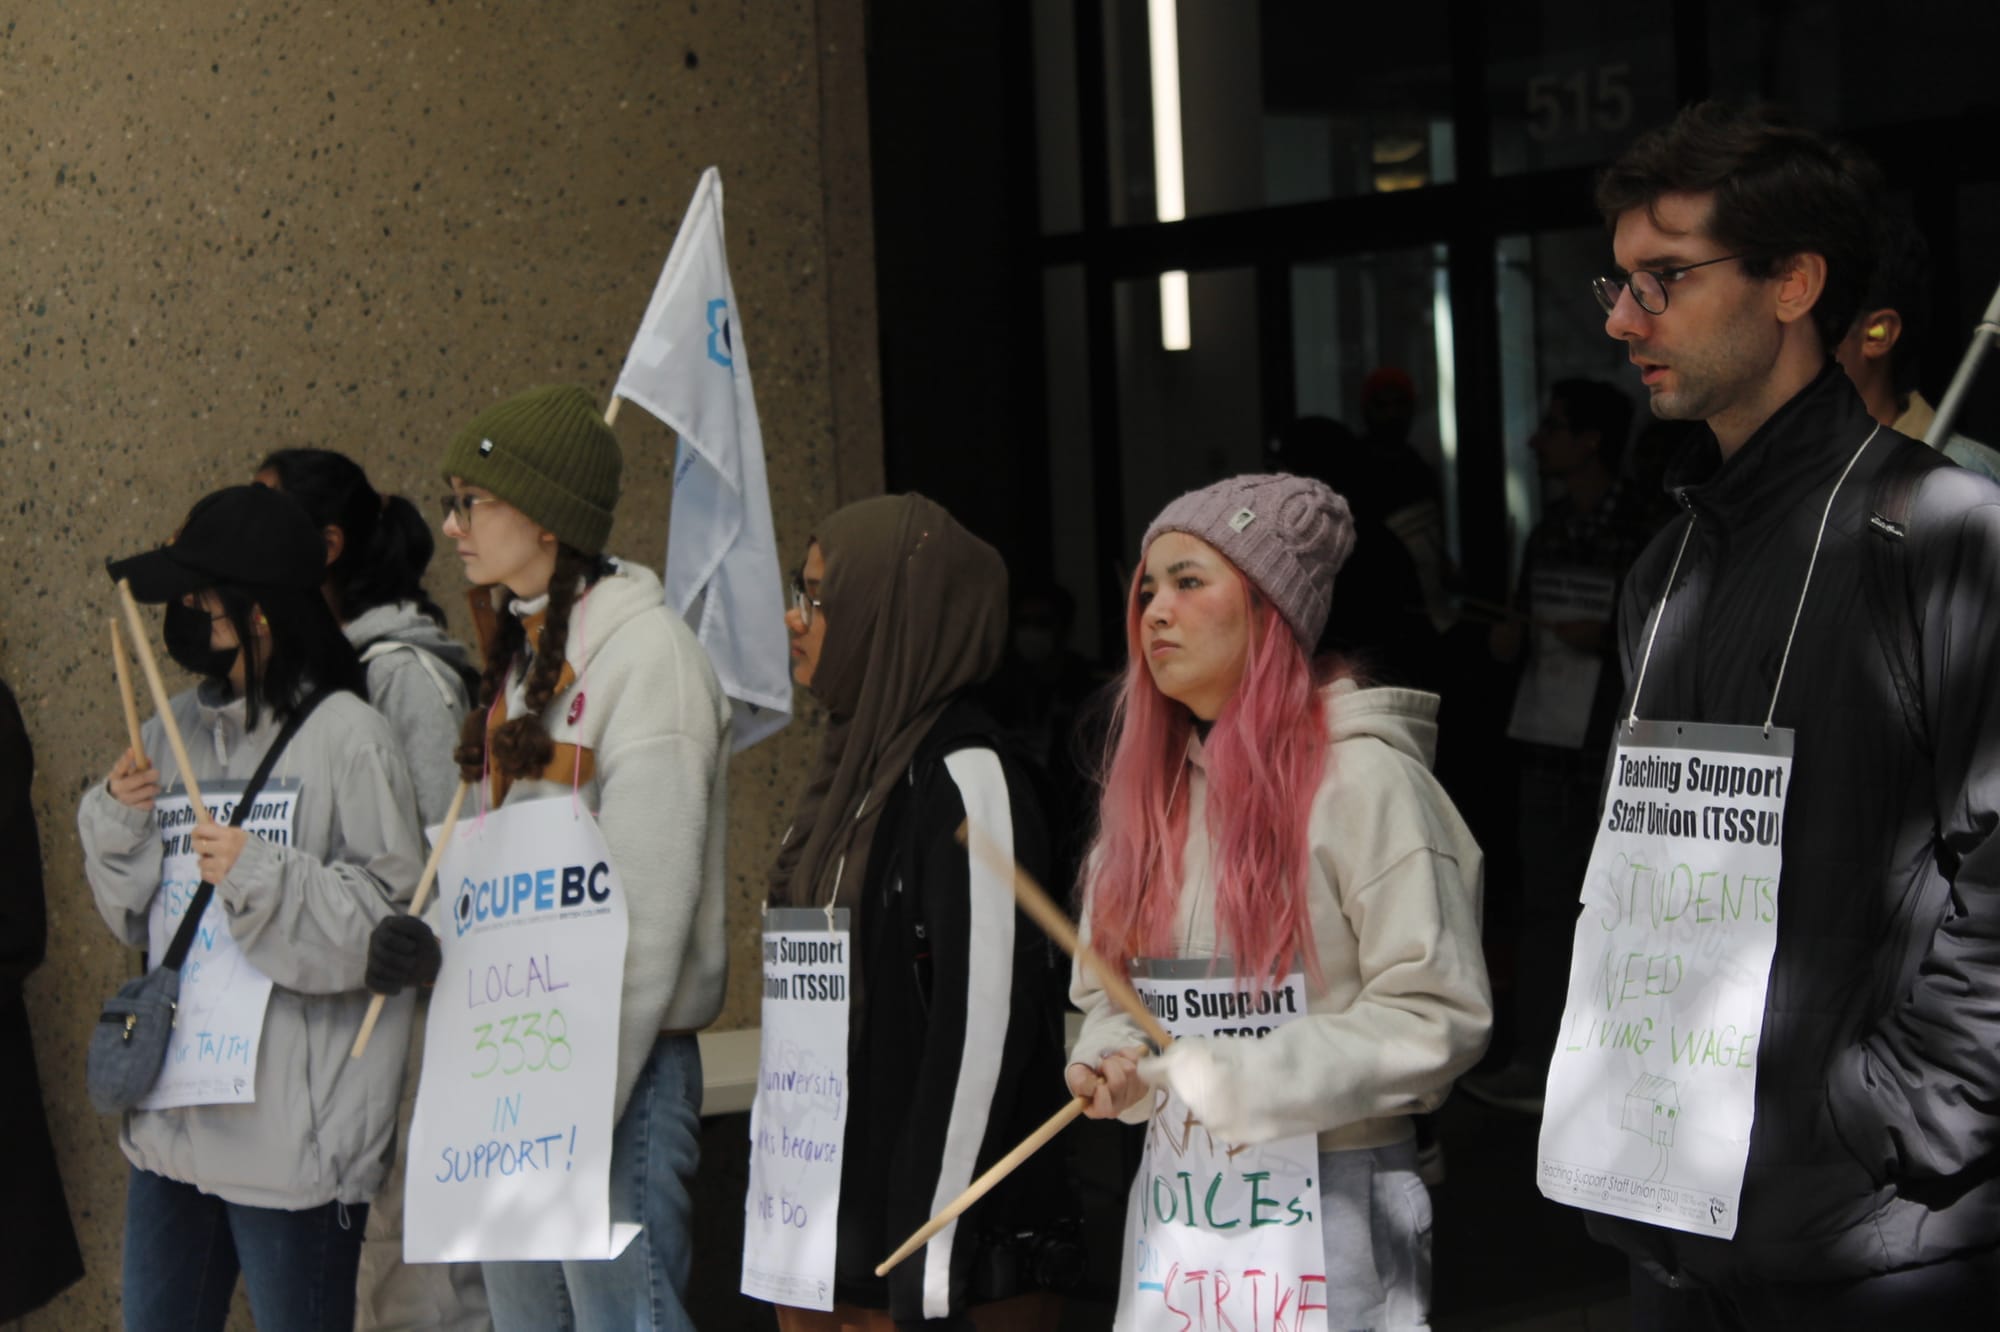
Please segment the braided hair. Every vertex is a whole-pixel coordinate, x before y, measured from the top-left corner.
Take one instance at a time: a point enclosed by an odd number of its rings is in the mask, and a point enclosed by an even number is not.
[[[538,645],[528,645],[523,621],[511,614],[501,615],[499,631],[479,686],[479,707],[467,713],[454,757],[466,782],[478,783],[487,765],[487,721],[495,700],[503,696],[510,672],[525,652],[528,663],[523,714],[509,719],[492,733],[491,767],[504,778],[517,779],[541,774],[554,758],[555,746],[541,716],[556,694],[565,657],[570,616],[580,593],[611,571],[610,561],[563,543],[559,545],[549,588],[549,601]]]

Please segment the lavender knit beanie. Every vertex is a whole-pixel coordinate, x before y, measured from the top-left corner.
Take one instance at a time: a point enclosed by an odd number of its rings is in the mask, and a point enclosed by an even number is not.
[[[1140,545],[1141,561],[1158,535],[1179,531],[1196,537],[1218,550],[1276,607],[1309,657],[1328,617],[1335,576],[1351,552],[1356,535],[1348,502],[1321,481],[1284,474],[1251,474],[1228,479],[1174,499],[1149,526]]]

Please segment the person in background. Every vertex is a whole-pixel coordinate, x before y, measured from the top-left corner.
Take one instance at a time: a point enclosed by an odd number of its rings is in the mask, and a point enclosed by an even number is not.
[[[1071,647],[1076,602],[1068,591],[1051,580],[1016,586],[1010,615],[1008,645],[999,668],[978,691],[980,701],[1023,750],[1045,784],[1044,812],[1050,820],[1053,849],[1049,883],[1061,891],[1074,884],[1089,829],[1086,811],[1091,783],[1084,738],[1101,731],[1101,709],[1092,705],[1102,683],[1090,662]]]
[[[188,833],[201,879],[215,888],[201,928],[226,931],[245,960],[273,983],[263,1014],[252,1101],[125,1111],[118,1140],[129,1163],[121,1292],[125,1326],[133,1332],[222,1329],[240,1270],[258,1326],[308,1332],[352,1332],[358,1261],[369,1205],[387,1171],[411,1018],[409,1003],[386,1005],[365,1059],[349,1058],[371,1000],[363,984],[371,928],[407,905],[425,861],[409,767],[389,723],[364,701],[362,667],[321,594],[325,563],[320,533],[296,501],[260,485],[222,489],[195,504],[171,545],[112,564],[140,602],[165,603],[164,639],[171,657],[201,682],[169,701],[205,794],[221,781],[249,779],[290,718],[314,695],[323,696],[280,755],[271,779],[297,782],[289,837],[271,839],[215,821]],[[151,936],[149,914],[169,867],[154,802],[184,783],[157,715],[142,728],[147,767],[128,749],[83,795],[77,815],[86,875],[99,913],[119,942],[160,955],[168,941]]]
[[[452,752],[477,679],[468,651],[444,632],[444,616],[421,585],[435,547],[428,524],[407,498],[378,494],[359,465],[336,451],[304,448],[274,451],[260,463],[254,480],[297,499],[319,529],[326,545],[325,599],[365,666],[369,701],[388,719],[403,745],[416,788],[419,818],[426,829],[443,823],[460,776]],[[389,1174],[371,1209],[358,1277],[356,1332],[392,1332],[422,1328],[474,1332],[492,1326],[478,1264],[404,1264],[401,1260],[405,1153],[421,1065],[428,994],[418,1000]]]
[[[1053,848],[1031,772],[972,694],[999,667],[1007,632],[1007,571],[997,552],[920,494],[862,500],[825,518],[808,543],[789,613],[794,679],[826,707],[830,723],[767,882],[770,906],[846,907],[856,945],[855,994],[849,1016],[848,1092],[832,1314],[777,1305],[782,1332],[915,1327],[1029,1332],[1056,1326],[1061,1308],[1026,1260],[1036,1236],[1061,1239],[1069,1208],[1055,1152],[1036,1157],[884,1280],[873,1266],[1056,1109],[1062,1038],[1051,946],[1006,894],[980,892],[970,850],[957,834],[973,810],[987,810],[988,834],[1037,880],[1046,879]]]
[[[1622,477],[1621,461],[1634,410],[1630,398],[1609,383],[1572,378],[1553,385],[1543,419],[1529,441],[1547,488],[1542,516],[1527,540],[1514,608],[1518,616],[1491,627],[1488,647],[1496,663],[1522,667],[1509,733],[1516,742],[1520,903],[1515,954],[1513,1051],[1506,1065],[1464,1081],[1466,1094],[1498,1107],[1537,1114],[1567,992],[1568,965],[1578,902],[1596,830],[1604,753],[1622,684],[1612,630],[1618,588],[1629,566],[1664,518],[1659,505]]]
[[[1929,324],[1930,267],[1927,242],[1908,219],[1884,209],[1879,216],[1876,262],[1852,326],[1835,348],[1835,356],[1860,393],[1872,417],[1904,435],[1920,440],[1927,439],[1936,411],[1919,389],[1924,333]],[[1955,430],[1940,447],[1954,463],[2000,480],[2000,452]]]
[[[1230,478],[1175,500],[1147,528],[1127,607],[1128,660],[1088,871],[1081,932],[1107,964],[1131,974],[1138,959],[1231,959],[1240,985],[1260,989],[1303,969],[1308,1011],[1264,1036],[1182,1037],[1146,1065],[1144,1036],[1087,967],[1074,968],[1071,997],[1085,1017],[1066,1080],[1092,1117],[1144,1122],[1156,1108],[1147,1086],[1169,1087],[1215,1138],[1238,1145],[1316,1133],[1329,1328],[1425,1326],[1430,1290],[1430,1200],[1418,1173],[1411,1114],[1435,1108],[1486,1047],[1492,1008],[1480,938],[1480,850],[1429,769],[1438,699],[1418,691],[1364,687],[1338,660],[1310,660],[1354,534],[1347,504],[1322,483],[1283,474]]]
[[[1389,510],[1383,463],[1342,424],[1326,416],[1310,415],[1289,421],[1266,446],[1266,471],[1316,478],[1349,500],[1356,536],[1340,596],[1332,604],[1313,655],[1338,654],[1380,682],[1436,691],[1443,681],[1442,645],[1430,615],[1418,566],[1410,550],[1388,526]],[[1421,466],[1406,446],[1400,451]]]
[[[426,828],[442,822],[460,775],[450,756],[479,677],[470,652],[446,633],[444,613],[427,595],[422,582],[436,547],[427,522],[408,498],[377,493],[361,467],[343,454],[319,448],[274,451],[260,463],[255,479],[297,499],[323,533],[327,554],[325,598],[366,667],[370,701],[391,721],[408,754]]]
[[[468,582],[492,590],[498,622],[480,688],[480,709],[468,714],[455,758],[490,809],[549,799],[577,800],[595,817],[626,897],[629,926],[621,980],[610,1175],[613,1222],[639,1222],[639,1234],[615,1260],[486,1262],[482,1266],[494,1325],[503,1332],[540,1332],[557,1327],[689,1330],[686,1300],[692,1261],[692,1184],[698,1167],[702,1073],[697,1034],[722,1008],[727,960],[724,912],[728,706],[709,660],[685,622],[666,607],[659,579],[644,567],[605,556],[623,469],[619,443],[582,387],[533,388],[483,410],[455,435],[445,450],[444,534],[455,542]],[[378,926],[368,950],[368,985],[382,994],[436,981],[442,949],[425,920],[403,915]]]
[[[1457,580],[1449,549],[1438,477],[1408,441],[1417,413],[1416,385],[1407,371],[1397,367],[1381,367],[1366,376],[1359,396],[1364,430],[1358,442],[1364,469],[1355,473],[1353,491],[1340,491],[1358,508],[1376,516],[1403,543],[1415,565],[1426,608],[1436,632],[1443,635],[1458,619],[1450,597]]]
[[[44,1110],[23,989],[25,979],[45,958],[47,932],[39,840],[30,794],[35,760],[14,694],[0,681],[0,843],[9,849],[6,868],[0,871],[0,1064],[9,1071],[0,1081],[0,1137],[14,1152],[8,1169],[0,1175],[0,1215],[6,1218],[8,1241],[0,1246],[0,1324],[19,1319],[47,1302],[82,1276],[84,1270]]]

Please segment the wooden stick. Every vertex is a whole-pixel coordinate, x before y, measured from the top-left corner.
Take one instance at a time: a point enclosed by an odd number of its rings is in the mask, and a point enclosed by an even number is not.
[[[129,673],[128,660],[118,619],[114,616],[107,621],[110,630],[114,667],[136,771],[144,771],[152,766],[144,749],[134,692]]]
[[[613,395],[604,413],[604,420],[607,427],[614,427],[623,399]]]
[[[1111,998],[1127,1011],[1157,1046],[1164,1049],[1173,1039],[1121,974],[1114,973],[1091,948],[1082,943],[1068,917],[1018,863],[1005,862],[986,840],[971,838],[969,820],[958,828],[957,838],[992,871],[1010,879],[1016,902],[1044,931],[1082,965],[1092,970]],[[1085,1110],[1090,1099],[1079,1095],[992,1166],[878,1266],[874,1272],[879,1278],[917,1251],[959,1215],[963,1213]]]
[[[148,633],[130,589],[129,580],[120,579],[116,587],[135,643],[141,667],[147,681],[157,715],[163,724],[171,751],[178,766],[180,779],[192,799],[194,816],[198,825],[209,826],[214,823],[202,795],[153,653]]]
[[[881,1277],[917,1251],[1082,1113],[1090,1101],[1080,1096],[1073,1099],[1023,1141],[986,1171],[944,1209],[911,1236],[891,1255],[875,1268],[875,1275]]]
[[[437,841],[433,847],[423,870],[408,912],[412,916],[421,916],[446,848],[451,840],[466,796],[471,785],[462,779],[450,804]],[[351,1049],[350,1058],[360,1058],[364,1054],[386,1001],[386,995],[374,994]]]
[[[1073,958],[1094,972],[1107,994],[1135,1021],[1158,1048],[1163,1049],[1174,1040],[1147,1007],[1123,975],[1113,970],[1087,945],[1082,943],[1070,918],[1018,864],[1004,862],[988,841],[970,839],[968,822],[960,825],[957,838],[993,872],[1011,878],[1014,896],[1024,911]]]

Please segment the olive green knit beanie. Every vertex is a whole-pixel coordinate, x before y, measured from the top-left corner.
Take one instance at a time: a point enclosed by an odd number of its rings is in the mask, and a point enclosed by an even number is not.
[[[484,489],[510,504],[568,545],[588,555],[601,555],[609,534],[618,497],[622,455],[616,438],[599,413],[593,398],[578,385],[536,387],[485,409],[457,434],[448,447],[443,473]]]

